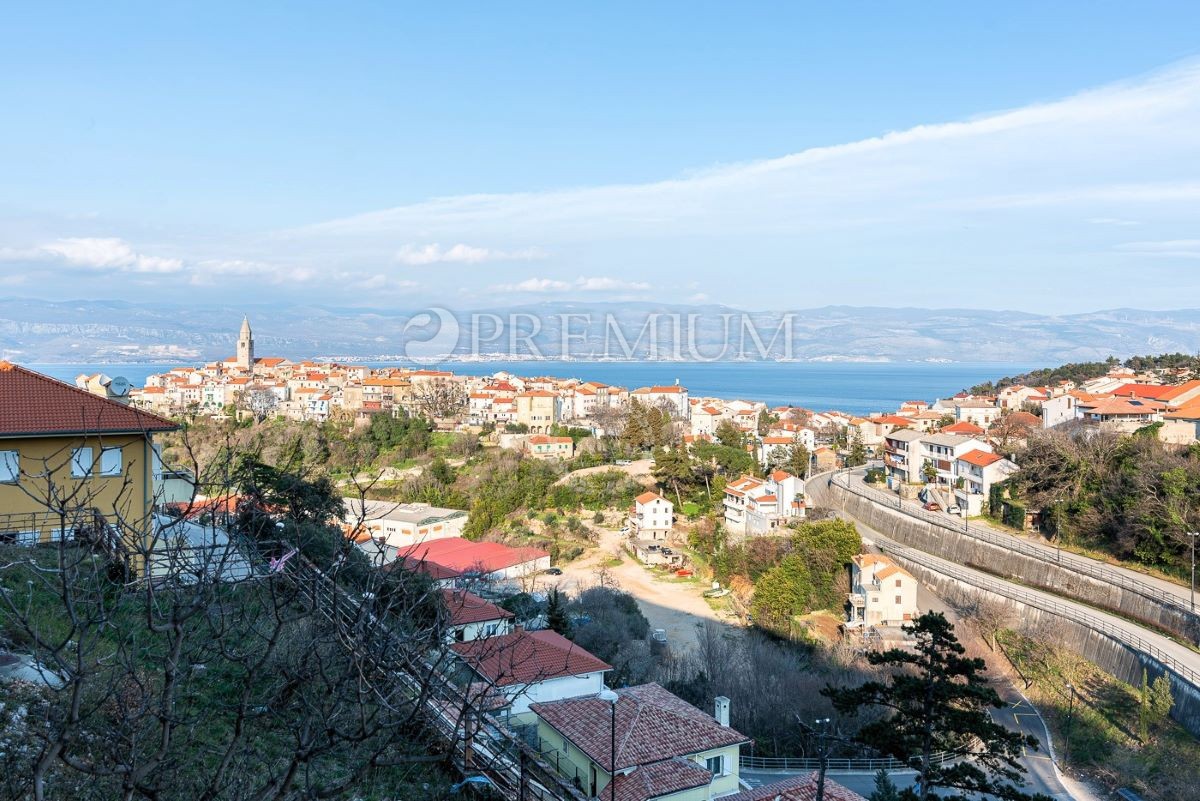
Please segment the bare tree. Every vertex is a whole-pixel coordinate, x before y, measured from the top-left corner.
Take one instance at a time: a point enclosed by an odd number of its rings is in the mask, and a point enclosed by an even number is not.
[[[129,477],[143,474],[132,464],[121,479],[58,481],[71,452],[64,448],[17,482],[43,508],[44,524],[60,532],[54,545],[0,550],[0,628],[43,670],[43,685],[28,692],[27,706],[42,723],[22,727],[23,747],[5,754],[6,799],[341,799],[375,791],[394,793],[461,748],[474,714],[473,702],[447,679],[452,656],[445,644],[446,610],[439,591],[417,573],[374,570],[329,521],[321,487],[279,470],[247,469],[244,454],[229,454],[211,466],[205,481],[221,490],[225,512],[236,496],[236,524],[227,530],[210,517],[215,507],[195,501],[173,518],[144,508]],[[457,713],[431,715],[430,710],[451,708]]]

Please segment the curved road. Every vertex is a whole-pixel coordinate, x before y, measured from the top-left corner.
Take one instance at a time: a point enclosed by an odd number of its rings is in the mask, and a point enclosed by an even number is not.
[[[1038,540],[1009,534],[991,527],[964,523],[960,517],[942,512],[930,512],[914,501],[901,502],[893,493],[866,486],[861,480],[865,469],[857,469],[847,474],[843,471],[822,474],[810,480],[834,479],[834,483],[885,508],[896,509],[910,516],[1047,562],[1069,567],[1080,573],[1138,593],[1184,611],[1192,610],[1190,588],[1130,568],[1067,552]]]

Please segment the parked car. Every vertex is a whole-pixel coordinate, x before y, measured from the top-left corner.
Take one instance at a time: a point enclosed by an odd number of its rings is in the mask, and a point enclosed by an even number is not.
[[[620,459],[615,461],[615,465],[620,466],[628,466],[632,464],[632,461],[627,459]]]
[[[946,509],[946,513],[954,515],[958,515],[962,514],[962,509],[957,505],[952,505]]]
[[[666,555],[670,555],[673,554],[673,550],[671,548],[667,547],[662,547],[661,552]]]
[[[562,569],[557,567],[551,567],[544,570],[543,573],[547,575],[551,575],[558,576],[563,574]]]
[[[942,511],[940,504],[931,501],[925,504],[924,507],[925,510],[934,512],[938,512]]]

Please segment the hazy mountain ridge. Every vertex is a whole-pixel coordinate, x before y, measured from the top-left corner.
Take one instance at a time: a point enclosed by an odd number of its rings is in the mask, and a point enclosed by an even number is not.
[[[689,358],[688,343],[676,344],[672,322],[693,320],[695,349],[709,360],[721,351],[721,342],[742,337],[743,316],[769,344],[785,314],[791,316],[791,349],[777,339],[770,358],[841,360],[1044,362],[1048,364],[1151,353],[1200,350],[1200,308],[1157,312],[1134,309],[1113,309],[1081,314],[1054,316],[1009,311],[832,306],[788,311],[747,312],[720,305],[693,306],[643,303],[548,303],[454,312],[461,330],[455,353],[464,358],[471,352],[471,315],[531,315],[542,323],[533,341],[543,357],[559,357],[564,315],[588,315],[567,320],[572,332],[584,332],[584,340],[571,343],[574,358],[598,358],[623,356],[613,349],[613,326],[634,342],[650,314],[658,314],[658,342],[642,341],[639,357]],[[437,331],[435,326],[405,326],[421,311],[341,308],[309,305],[165,306],[108,301],[53,302],[11,298],[0,301],[0,356],[26,362],[81,362],[194,361],[231,356],[242,314],[250,314],[258,353],[296,358],[321,355],[366,359],[404,356],[406,342],[425,339]],[[488,317],[480,327],[480,352],[501,355],[509,350],[507,334],[489,342]],[[528,348],[509,354],[516,359],[530,356]],[[737,358],[736,343],[723,358]],[[743,354],[756,359],[752,342]]]

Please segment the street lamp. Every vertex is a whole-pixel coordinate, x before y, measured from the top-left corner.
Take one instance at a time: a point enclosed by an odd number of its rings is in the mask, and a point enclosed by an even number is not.
[[[1200,536],[1200,532],[1186,532],[1190,540],[1191,550],[1191,577],[1190,588],[1191,594],[1190,605],[1193,612],[1195,611],[1195,588],[1196,566],[1196,537]]]
[[[617,705],[620,697],[615,691],[606,688],[599,693],[599,698],[609,703],[611,715],[610,720],[610,780],[609,784],[610,790],[610,801],[615,801],[615,785],[616,737],[615,733]]]
[[[825,776],[827,768],[827,727],[831,721],[830,717],[815,720],[817,731],[819,754],[819,764],[818,781],[815,801],[824,801]]]
[[[1069,682],[1065,685],[1069,693],[1069,707],[1065,739],[1065,751],[1064,764],[1069,763],[1071,742],[1070,737],[1073,721],[1073,708],[1075,693],[1075,687]]]

